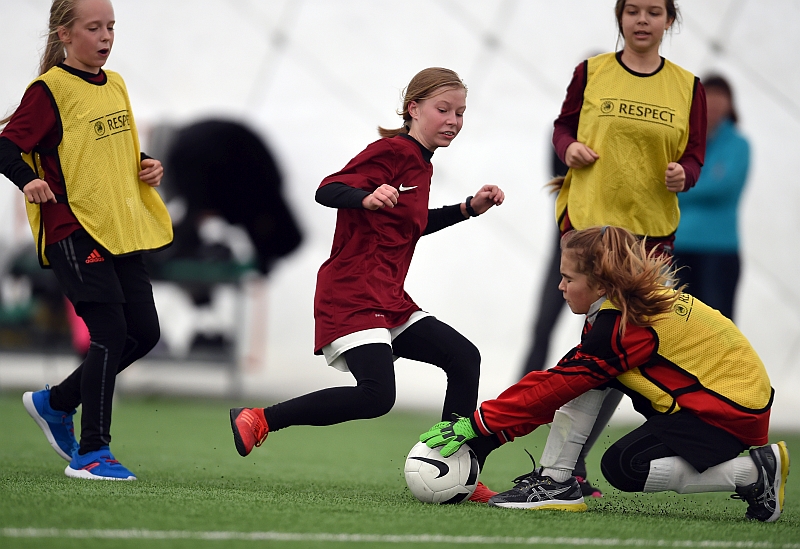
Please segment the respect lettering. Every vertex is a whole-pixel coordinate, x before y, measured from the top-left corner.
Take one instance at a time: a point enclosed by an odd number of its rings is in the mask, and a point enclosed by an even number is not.
[[[126,128],[129,124],[129,114],[120,114],[120,115],[107,118],[106,123],[110,131],[118,130],[124,128]]]
[[[671,124],[673,123],[674,113],[668,111],[646,106],[635,104],[620,103],[618,113],[639,118],[658,120]]]

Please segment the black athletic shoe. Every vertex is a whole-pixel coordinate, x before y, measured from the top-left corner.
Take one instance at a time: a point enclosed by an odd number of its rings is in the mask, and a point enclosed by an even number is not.
[[[541,468],[535,469],[530,473],[514,479],[515,487],[508,491],[497,494],[489,499],[488,505],[497,507],[540,510],[556,510],[576,512],[582,512],[587,510],[580,487],[575,477],[571,477],[562,483],[558,482],[547,476],[541,475]]]
[[[781,441],[778,443],[750,450],[750,455],[754,462],[758,471],[758,480],[754,483],[747,486],[736,488],[736,494],[730,496],[735,499],[742,499],[748,503],[748,507],[745,517],[752,520],[758,520],[764,522],[773,522],[780,517],[784,502],[785,485],[789,472],[789,454],[785,442]]]

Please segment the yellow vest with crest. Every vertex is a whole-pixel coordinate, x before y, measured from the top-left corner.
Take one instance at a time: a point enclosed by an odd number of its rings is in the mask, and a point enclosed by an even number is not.
[[[772,390],[765,366],[747,339],[729,318],[688,294],[682,292],[672,311],[654,319],[650,328],[656,335],[657,355],[646,365],[630,369],[617,377],[618,381],[648,399],[654,410],[660,413],[673,413],[681,409],[676,399],[681,394],[702,392],[712,395],[739,410],[751,412],[762,412],[770,406],[772,399]],[[609,301],[605,301],[600,309],[620,310]]]
[[[115,256],[163,248],[171,243],[173,236],[172,225],[166,206],[157,191],[137,178],[141,168],[138,135],[124,81],[117,73],[106,71],[107,81],[101,85],[89,83],[59,67],[54,67],[32,82],[42,81],[53,98],[56,112],[56,123],[61,125],[61,137],[57,152],[67,196],[58,198],[66,201],[76,218],[90,236]],[[43,249],[47,243],[39,205],[26,203],[27,212],[41,264],[48,265]],[[42,180],[44,176],[38,157],[40,153],[35,150],[22,156]]]
[[[567,209],[572,226],[578,230],[603,224],[623,227],[638,235],[665,237],[675,233],[680,219],[677,195],[666,189],[665,176],[667,165],[680,159],[687,145],[689,136],[689,121],[696,80],[693,74],[665,59],[660,70],[651,75],[638,75],[628,71],[617,59],[615,53],[607,53],[588,59],[586,66],[586,83],[576,139],[598,153],[600,159],[588,166],[568,171],[556,203],[556,217],[560,224]]]

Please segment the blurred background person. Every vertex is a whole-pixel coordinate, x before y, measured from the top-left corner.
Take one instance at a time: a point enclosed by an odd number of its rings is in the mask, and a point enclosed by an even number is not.
[[[249,262],[262,275],[268,275],[277,262],[297,249],[302,241],[301,228],[283,196],[283,177],[271,149],[260,136],[243,124],[234,120],[218,119],[205,119],[186,125],[172,137],[165,160],[172,172],[167,178],[184,202],[183,223],[176,223],[176,244],[160,258],[166,263],[189,259],[199,262],[208,261],[232,261],[238,258],[240,263]],[[209,239],[219,245],[214,245],[204,238],[204,224],[211,219],[219,219],[230,225],[242,228],[252,244],[253,252],[249,261],[237,254],[237,246],[230,243],[231,238]]]
[[[546,363],[550,347],[551,339],[558,317],[565,305],[562,293],[558,288],[561,279],[560,268],[560,259],[561,255],[560,244],[561,235],[557,225],[551,237],[551,247],[541,287],[536,299],[538,299],[530,349],[524,363],[520,377],[524,377],[529,372],[543,370],[547,367]],[[565,177],[569,169],[550,144],[549,149],[550,165],[549,177]],[[599,55],[603,51],[589,51],[582,59],[586,59]]]
[[[750,160],[750,147],[748,141],[739,131],[737,126],[738,118],[734,103],[732,87],[724,77],[712,73],[701,80],[706,90],[707,112],[707,143],[705,165],[694,190],[679,195],[681,218],[675,241],[675,254],[678,265],[682,267],[678,273],[682,283],[687,284],[691,293],[705,303],[718,310],[728,318],[733,318],[735,294],[740,275],[740,260],[738,230],[738,211],[740,200],[748,175]]]
[[[560,241],[561,235],[556,226],[551,239],[551,247],[541,287],[537,297],[538,305],[534,322],[531,346],[522,369],[520,378],[532,371],[544,370],[547,366],[546,362],[548,356],[552,334],[559,315],[565,304],[562,293],[558,287],[561,280],[560,267]],[[565,176],[568,168],[553,150],[551,157],[551,169],[554,176]]]
[[[173,220],[175,238],[172,247],[150,259],[157,305],[165,311],[162,352],[172,358],[210,360],[225,367],[231,375],[231,390],[235,395],[242,389],[241,374],[244,367],[258,365],[255,334],[263,324],[263,307],[255,303],[266,290],[266,280],[277,263],[300,247],[303,235],[300,224],[284,197],[284,179],[278,160],[269,143],[256,129],[234,119],[211,117],[197,120],[182,126],[161,125],[153,133],[153,139],[163,153],[167,170],[164,196]]]

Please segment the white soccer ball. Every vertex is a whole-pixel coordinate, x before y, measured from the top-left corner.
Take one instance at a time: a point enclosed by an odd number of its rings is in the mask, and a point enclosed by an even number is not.
[[[407,484],[413,495],[423,503],[436,503],[445,504],[460,503],[468,499],[476,489],[480,472],[477,457],[467,444],[463,444],[455,453],[448,457],[442,457],[439,448],[429,448],[424,442],[419,442],[410,451],[405,462],[404,473]]]

